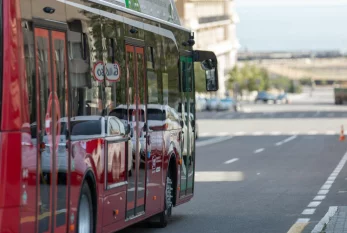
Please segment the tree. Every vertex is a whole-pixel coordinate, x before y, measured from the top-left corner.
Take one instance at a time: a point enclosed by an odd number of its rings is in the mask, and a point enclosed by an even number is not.
[[[282,76],[278,76],[278,77],[273,78],[271,82],[273,87],[277,89],[282,89],[287,92],[288,92],[291,84],[289,78],[287,77]]]
[[[271,85],[269,77],[269,75],[266,69],[261,68],[255,65],[251,65],[247,63],[242,67],[241,68],[237,66],[236,66],[230,71],[229,76],[229,83],[228,87],[231,89],[235,87],[236,86],[238,87],[238,91],[246,90],[251,91],[256,91],[267,90],[269,89]]]

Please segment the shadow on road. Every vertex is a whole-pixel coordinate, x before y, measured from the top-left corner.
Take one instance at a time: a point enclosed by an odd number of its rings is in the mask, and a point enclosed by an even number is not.
[[[211,119],[215,120],[222,119],[293,119],[297,118],[301,119],[316,118],[322,119],[325,118],[329,119],[330,118],[347,118],[347,111],[282,111],[278,112],[272,111],[267,111],[265,112],[200,112],[196,114],[198,120],[203,120]]]
[[[140,233],[151,232],[155,231],[156,232],[158,231],[165,232],[166,229],[159,228],[148,223],[149,222],[144,221],[139,223],[124,229],[124,230],[119,231],[119,233]],[[178,214],[173,214],[170,218],[168,224],[168,226],[178,224],[183,221],[186,221],[187,216]]]

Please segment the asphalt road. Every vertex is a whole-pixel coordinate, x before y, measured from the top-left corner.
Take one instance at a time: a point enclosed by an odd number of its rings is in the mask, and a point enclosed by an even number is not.
[[[342,124],[347,125],[347,107],[330,104],[324,99],[318,97],[314,100],[307,100],[307,96],[304,95],[289,105],[244,105],[249,111],[238,113],[222,113],[227,115],[231,114],[235,116],[253,114],[260,117],[228,118],[216,117],[216,113],[208,113],[202,112],[197,115],[200,136],[197,149],[195,195],[192,201],[174,209],[169,225],[164,229],[144,228],[140,225],[123,230],[122,233],[149,233],[156,232],[175,233],[179,232],[186,233],[287,233],[310,232],[323,217],[331,206],[347,205],[347,170],[344,165],[345,161],[340,162],[347,150],[347,141],[339,141],[339,131]],[[288,117],[276,117],[286,113]],[[322,96],[329,92],[323,92]],[[274,114],[265,114],[270,112]]]

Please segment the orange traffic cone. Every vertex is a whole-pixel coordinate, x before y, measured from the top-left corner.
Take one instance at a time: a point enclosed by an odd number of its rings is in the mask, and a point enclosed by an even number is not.
[[[343,124],[341,127],[341,131],[339,140],[342,141],[346,140],[345,139],[344,130]]]

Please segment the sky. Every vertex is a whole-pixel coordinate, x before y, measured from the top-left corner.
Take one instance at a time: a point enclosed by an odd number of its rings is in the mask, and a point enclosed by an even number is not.
[[[239,15],[240,21],[236,26],[237,30],[237,35],[241,45],[241,50],[258,51],[285,51],[320,50],[334,50],[347,51],[347,30],[345,26],[347,19],[347,0],[235,0],[236,6],[236,11]]]

